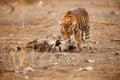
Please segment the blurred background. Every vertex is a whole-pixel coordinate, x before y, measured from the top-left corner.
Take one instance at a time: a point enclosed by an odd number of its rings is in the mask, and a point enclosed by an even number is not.
[[[5,62],[1,60],[4,57],[0,57],[0,69],[5,69],[5,70],[10,68],[6,62],[10,63],[10,60],[6,60],[7,59],[2,52],[6,53],[6,50],[9,50],[8,45],[9,45],[16,48],[16,45],[24,45],[30,41],[34,41],[32,40],[36,39],[40,40],[38,41],[45,40],[47,36],[60,34],[59,30],[60,28],[58,22],[68,10],[74,10],[80,7],[86,9],[89,14],[90,20],[90,36],[91,44],[93,48],[93,50],[89,50],[86,52],[76,53],[78,54],[72,53],[61,53],[51,54],[53,53],[47,54],[39,53],[36,55],[37,59],[38,60],[34,60],[34,62],[38,62],[40,67],[37,67],[38,71],[32,72],[29,73],[30,80],[63,80],[89,80],[102,80],[120,80],[120,0],[0,0],[0,56],[4,56]],[[0,80],[18,80],[18,79],[22,80],[26,80],[26,76],[20,73],[15,73],[13,72],[9,73],[4,72],[6,73],[0,73]],[[89,66],[93,66],[93,70],[91,71],[82,71],[78,70],[80,67]],[[96,61],[93,63],[89,63],[89,62],[85,60],[92,59],[92,58]],[[59,63],[55,66],[48,63],[52,63],[56,62]],[[45,68],[40,68],[41,66],[44,67],[45,65]],[[3,66],[2,62],[5,64]],[[32,60],[31,58],[30,56],[30,60]],[[55,57],[57,56],[58,58]],[[47,68],[46,66],[47,63]]]

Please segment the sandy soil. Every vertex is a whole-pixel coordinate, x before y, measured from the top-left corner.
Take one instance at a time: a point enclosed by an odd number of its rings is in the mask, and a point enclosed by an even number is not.
[[[20,7],[20,4],[14,3],[13,4],[16,8],[14,9],[16,10],[11,13],[9,13],[9,8],[4,5],[0,5],[0,45],[4,45],[8,44],[13,45],[18,42],[24,42],[22,43],[26,44],[26,42],[31,41],[35,39],[44,40],[47,36],[55,34],[58,35],[59,33],[59,29],[58,22],[67,10],[71,10],[75,9],[79,7],[84,7],[88,12],[90,16],[90,31],[91,37],[90,37],[92,49],[87,51],[82,51],[79,53],[60,52],[50,53],[37,53],[33,52],[37,57],[34,58],[33,62],[31,61],[31,56],[29,56],[30,59],[28,59],[30,63],[29,64],[36,70],[34,71],[30,71],[26,73],[6,71],[0,73],[0,80],[23,80],[27,79],[32,80],[89,80],[120,80],[120,11],[119,0],[87,0],[43,0],[36,4],[29,5],[22,7],[24,8]],[[89,69],[91,70],[83,70],[81,69],[87,67],[91,68]],[[89,60],[93,60],[93,62],[89,62]]]

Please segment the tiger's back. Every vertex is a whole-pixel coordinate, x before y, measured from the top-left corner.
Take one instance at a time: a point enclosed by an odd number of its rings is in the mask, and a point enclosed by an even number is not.
[[[71,11],[71,14],[75,16],[76,18],[77,24],[80,28],[80,29],[84,26],[88,26],[89,24],[89,16],[87,12],[84,8],[78,8],[78,9]]]

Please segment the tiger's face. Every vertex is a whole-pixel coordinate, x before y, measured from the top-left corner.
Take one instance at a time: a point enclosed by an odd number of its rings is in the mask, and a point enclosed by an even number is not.
[[[60,26],[60,30],[61,34],[64,39],[70,39],[70,37],[73,33],[76,23],[76,22],[75,18],[76,19],[71,13],[71,11],[68,11],[63,17],[63,19],[59,22]]]
[[[64,23],[62,24],[61,25],[61,30],[60,28],[61,35],[62,35],[64,39],[70,39],[70,37],[73,33],[72,27],[72,23],[67,24],[69,23]]]
[[[73,22],[64,22],[66,23],[61,23],[60,25],[60,29],[61,27],[60,32],[61,34],[64,39],[70,39],[70,37],[73,33],[75,25],[75,23]]]

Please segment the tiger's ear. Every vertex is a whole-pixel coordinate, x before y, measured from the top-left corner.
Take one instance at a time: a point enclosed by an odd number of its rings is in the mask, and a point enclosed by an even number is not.
[[[67,10],[67,14],[71,14],[71,13],[70,9],[68,12]]]
[[[61,26],[62,25],[62,21],[58,21],[59,25]]]

